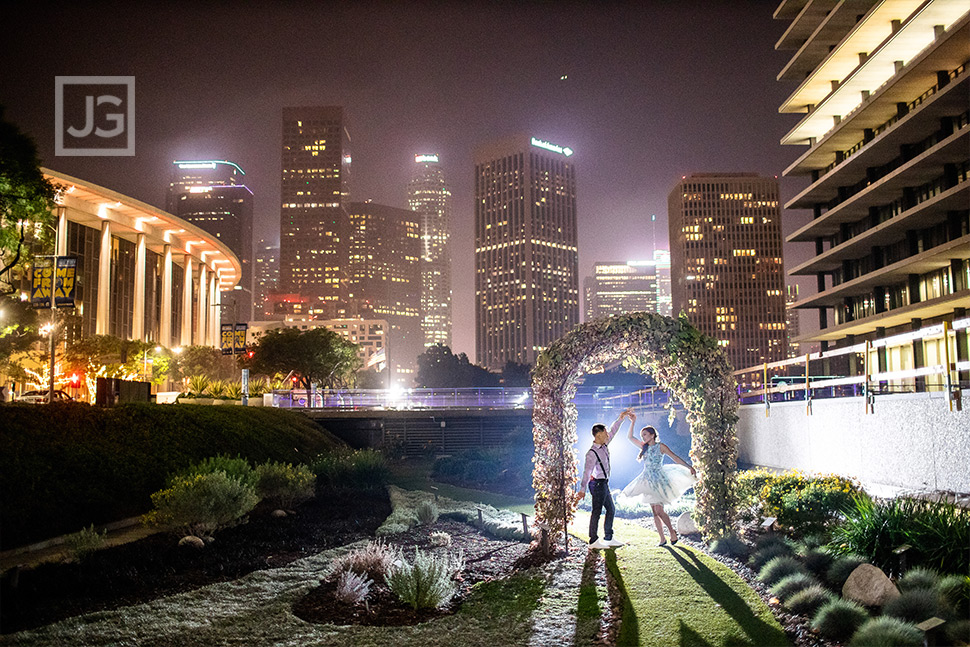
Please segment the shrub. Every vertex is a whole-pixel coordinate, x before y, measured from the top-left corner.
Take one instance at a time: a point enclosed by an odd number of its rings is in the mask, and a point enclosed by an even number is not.
[[[970,618],[970,576],[950,575],[939,579],[936,589],[942,606],[955,618]]]
[[[242,391],[243,391],[241,382],[230,382],[226,384],[225,392],[225,396],[231,400],[240,400],[242,397]]]
[[[792,551],[788,546],[783,544],[774,544],[758,550],[753,554],[749,560],[749,564],[753,570],[760,570],[763,566],[776,557],[785,556],[792,556]]]
[[[204,375],[196,375],[194,376],[190,376],[188,381],[189,395],[196,397],[200,397],[206,393],[210,385],[210,381],[208,377]]]
[[[848,647],[923,647],[923,633],[913,625],[890,617],[880,617],[868,620],[857,630],[848,643]]]
[[[794,545],[792,541],[783,535],[772,532],[762,535],[755,540],[755,548],[757,552],[768,548],[779,546],[786,548],[789,553],[794,552]]]
[[[846,554],[835,558],[826,573],[826,580],[829,585],[835,589],[840,591],[851,574],[858,566],[867,562],[862,557],[854,554]]]
[[[931,569],[923,567],[916,567],[908,570],[896,583],[901,591],[916,589],[936,589],[940,579],[939,574]]]
[[[737,559],[744,559],[748,554],[748,546],[739,538],[735,535],[726,535],[711,542],[710,549],[712,553],[726,556]]]
[[[771,587],[772,594],[782,600],[786,600],[794,594],[802,590],[818,583],[815,577],[806,573],[794,573],[783,578]]]
[[[167,483],[169,487],[178,479],[186,479],[202,474],[210,474],[218,472],[223,472],[228,476],[245,484],[255,487],[255,477],[254,472],[249,462],[237,455],[234,459],[224,455],[217,455],[198,462],[170,477]]]
[[[451,545],[451,536],[449,533],[441,531],[432,531],[429,536],[430,542],[434,546],[443,547],[447,547]]]
[[[98,532],[94,528],[93,523],[91,526],[66,536],[65,542],[72,556],[79,561],[84,559],[92,553],[102,548],[106,545],[107,531]]]
[[[249,396],[252,398],[260,398],[270,390],[267,381],[265,377],[258,377],[249,381]]]
[[[737,478],[737,486],[739,498],[743,505],[756,505],[760,507],[760,495],[762,490],[768,481],[774,477],[775,473],[765,469],[760,468],[752,470],[745,470],[738,473]]]
[[[145,516],[146,523],[173,527],[195,535],[210,534],[219,528],[228,526],[250,511],[259,501],[252,487],[228,476],[223,471],[177,479],[170,488],[157,492],[150,497],[156,509]]]
[[[834,556],[826,550],[817,548],[805,550],[800,556],[800,558],[805,567],[812,573],[819,577],[823,577],[834,561]]]
[[[371,585],[373,584],[372,580],[368,579],[363,575],[350,571],[345,571],[339,576],[335,593],[335,597],[342,602],[350,604],[358,604],[365,600],[369,593]]]
[[[256,491],[260,498],[273,502],[284,508],[291,508],[295,503],[312,498],[314,494],[315,476],[308,467],[301,465],[296,466],[286,463],[269,461],[256,467],[254,474],[256,485]]]
[[[388,483],[389,471],[384,456],[377,451],[367,449],[363,450],[345,451],[318,456],[310,468],[316,476],[318,490],[350,489],[359,490],[381,489]]]
[[[447,556],[439,558],[415,548],[414,561],[400,560],[394,564],[386,578],[387,584],[395,595],[404,603],[415,609],[441,607],[452,598],[455,588],[451,578],[452,572],[451,559]]]
[[[855,496],[855,507],[847,513],[846,521],[833,530],[833,545],[843,552],[856,552],[887,572],[897,572],[899,559],[892,551],[904,543],[913,547],[906,552],[907,562],[913,567],[921,565],[943,571],[959,573],[970,572],[970,551],[965,550],[970,543],[970,511],[962,509],[949,502],[906,498],[898,498],[884,502],[878,502],[865,495]]]
[[[805,573],[804,568],[795,558],[788,556],[779,556],[772,559],[761,568],[758,573],[758,579],[764,582],[770,586],[778,582],[785,577],[797,573]]]
[[[416,514],[418,521],[422,524],[427,525],[435,523],[438,519],[439,515],[439,510],[433,501],[422,501],[418,506],[416,510]]]
[[[812,628],[818,631],[824,637],[837,642],[843,642],[850,638],[861,625],[869,619],[869,614],[861,605],[850,600],[840,599],[833,599],[822,605],[815,614],[811,624]]]
[[[958,645],[965,645],[970,644],[970,620],[966,619],[962,619],[947,623],[944,627],[944,632],[949,644]]]
[[[208,386],[208,393],[214,398],[222,398],[226,396],[227,382],[223,380],[212,380]]]
[[[911,589],[902,592],[898,597],[888,602],[883,608],[883,614],[916,624],[921,622],[938,614],[939,610],[939,602],[938,595],[935,589]]]
[[[835,595],[820,584],[814,584],[795,593],[787,599],[784,603],[787,608],[794,613],[810,617],[824,604],[836,599]]]
[[[371,542],[366,546],[352,551],[334,559],[330,566],[330,575],[337,576],[348,571],[363,575],[375,581],[384,581],[386,576],[389,572],[394,561],[400,559],[400,554],[398,550],[389,546],[381,541]]]

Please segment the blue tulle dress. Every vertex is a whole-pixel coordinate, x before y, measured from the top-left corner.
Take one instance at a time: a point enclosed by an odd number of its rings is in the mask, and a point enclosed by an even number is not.
[[[622,491],[620,496],[637,503],[650,504],[672,504],[696,484],[696,478],[691,474],[689,469],[679,464],[663,464],[663,456],[658,443],[648,446],[643,458],[643,468],[641,473],[628,485]]]

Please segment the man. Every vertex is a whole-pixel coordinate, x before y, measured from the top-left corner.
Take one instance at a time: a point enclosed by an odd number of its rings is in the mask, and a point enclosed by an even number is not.
[[[610,472],[610,455],[608,445],[618,431],[624,418],[629,418],[631,423],[631,433],[635,418],[631,409],[622,412],[608,431],[603,423],[592,426],[593,444],[586,454],[584,471],[578,496],[580,502],[586,495],[587,482],[592,499],[592,507],[589,530],[589,547],[595,549],[615,548],[624,544],[613,538],[613,525],[615,509],[608,483]],[[599,518],[605,506],[606,512],[604,523],[604,536],[601,541],[598,537]]]

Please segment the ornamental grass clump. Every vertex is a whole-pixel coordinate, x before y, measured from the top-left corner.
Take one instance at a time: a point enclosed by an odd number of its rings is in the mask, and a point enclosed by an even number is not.
[[[770,561],[775,558],[783,556],[789,557],[793,555],[791,548],[784,544],[774,544],[758,550],[749,558],[749,564],[753,570],[757,571]]]
[[[315,491],[315,476],[307,466],[279,462],[269,461],[256,467],[254,474],[257,494],[263,499],[283,508],[292,508],[295,504],[313,498]]]
[[[866,563],[865,559],[858,555],[852,554],[847,554],[835,558],[826,573],[825,579],[829,586],[837,590],[841,590],[851,573],[860,565]]]
[[[414,560],[410,562],[404,559],[397,560],[386,577],[386,581],[390,589],[401,601],[416,610],[422,608],[439,608],[448,603],[454,594],[455,586],[452,580],[453,567],[451,558],[446,555],[439,557],[415,548]]]
[[[770,586],[780,582],[784,577],[798,573],[806,573],[804,567],[794,558],[790,556],[780,556],[774,558],[765,564],[759,571],[757,576],[759,580]]]
[[[150,495],[155,509],[144,517],[145,524],[167,526],[181,530],[190,535],[203,536],[232,525],[253,509],[259,500],[252,487],[221,472],[176,478],[171,487]]]
[[[773,595],[784,601],[793,595],[811,586],[818,584],[818,580],[810,574],[804,573],[795,573],[784,577],[776,583],[770,589]]]
[[[814,584],[794,594],[784,601],[784,606],[795,614],[812,617],[821,606],[831,601],[836,599],[836,596],[830,591],[820,584]]]
[[[940,578],[936,588],[942,606],[955,618],[964,618],[970,620],[970,576],[950,575]]]
[[[178,479],[190,478],[202,474],[210,474],[218,472],[223,472],[229,477],[249,486],[255,487],[255,475],[252,467],[246,459],[239,456],[231,457],[224,455],[217,455],[205,459],[182,470],[169,478],[168,486],[172,485]]]
[[[384,488],[388,481],[390,472],[385,458],[380,452],[368,449],[349,451],[341,451],[318,456],[310,467],[317,478],[317,490],[326,491],[349,489],[354,490],[379,490]]]
[[[383,582],[395,561],[400,560],[401,556],[399,550],[380,541],[368,543],[365,547],[354,550],[334,559],[330,565],[330,576],[339,576],[346,572],[353,572],[375,581]]]
[[[360,574],[350,571],[344,571],[339,575],[335,592],[335,597],[342,602],[355,605],[361,603],[367,598],[373,581]]]
[[[426,500],[421,502],[416,509],[416,515],[419,522],[423,525],[429,525],[435,523],[439,517],[439,510],[434,502]]]
[[[811,627],[816,630],[824,637],[833,641],[844,642],[850,638],[860,626],[870,618],[869,614],[864,607],[853,601],[839,598],[835,598],[822,605],[813,616]]]
[[[940,608],[938,594],[935,589],[911,589],[902,592],[898,597],[888,602],[883,608],[883,615],[897,618],[904,621],[917,624],[939,614]]]
[[[917,589],[933,589],[937,587],[941,576],[935,571],[925,567],[916,567],[907,571],[897,582],[898,588],[902,591]]]
[[[722,555],[736,559],[742,560],[746,558],[749,552],[749,547],[736,535],[730,534],[713,541],[710,545],[710,549],[712,553]]]
[[[848,643],[848,647],[923,647],[923,633],[916,626],[891,617],[884,616],[866,621],[853,635]]]
[[[778,546],[782,546],[790,552],[794,552],[795,548],[795,543],[784,535],[772,532],[762,535],[755,540],[755,550],[759,551]]]
[[[944,627],[944,632],[949,644],[956,645],[966,645],[970,644],[970,619],[963,619],[948,623]]]
[[[87,528],[84,528],[79,531],[66,536],[65,543],[70,553],[76,560],[81,561],[92,553],[105,547],[107,539],[107,530],[99,532],[95,530],[93,524]]]
[[[829,551],[819,548],[813,548],[804,551],[799,556],[802,563],[810,572],[819,577],[823,577],[831,566],[834,560],[834,556]]]

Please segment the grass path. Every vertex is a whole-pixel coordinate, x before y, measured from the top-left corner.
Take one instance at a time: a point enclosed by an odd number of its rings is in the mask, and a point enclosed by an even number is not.
[[[606,566],[612,573],[625,597],[621,628],[617,643],[622,646],[739,647],[745,645],[756,647],[786,646],[791,645],[771,611],[758,595],[732,570],[701,552],[683,545],[659,547],[656,533],[637,524],[617,519],[615,525],[616,537],[629,543],[626,547],[603,552]],[[589,515],[578,514],[571,528],[577,536],[586,539]]]
[[[390,483],[403,489],[428,491],[455,500],[482,503],[498,508],[526,514],[530,516],[534,516],[534,500],[530,497],[519,497],[465,488],[430,480],[430,475],[434,459],[409,459],[391,463],[391,474]]]

